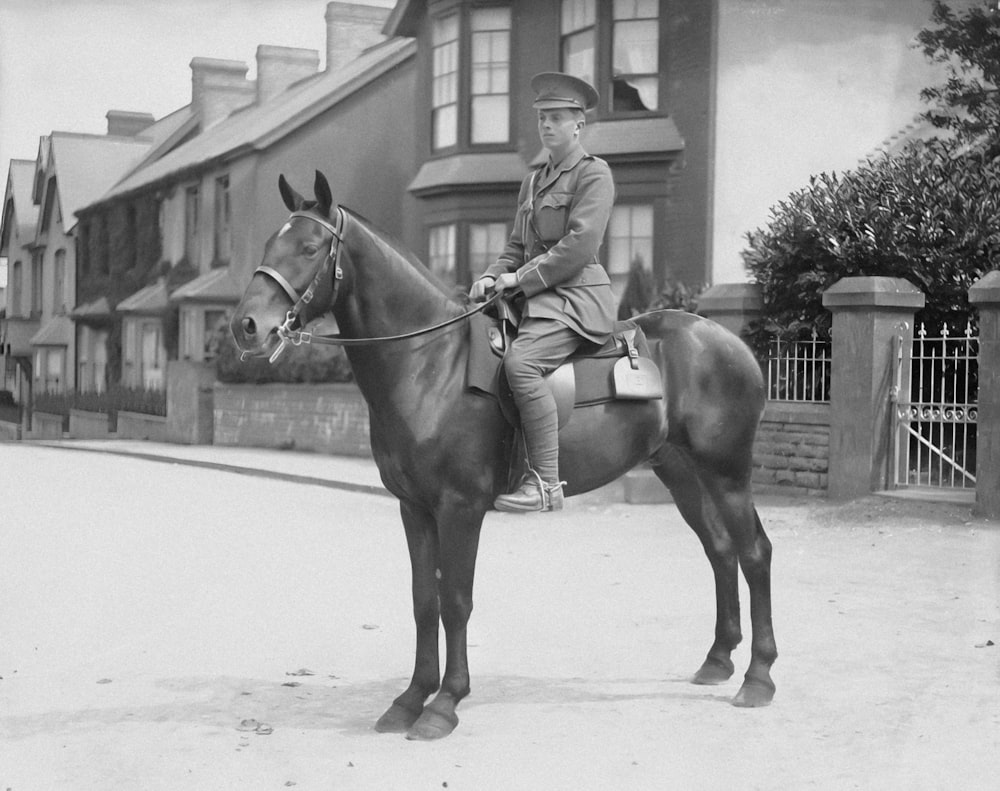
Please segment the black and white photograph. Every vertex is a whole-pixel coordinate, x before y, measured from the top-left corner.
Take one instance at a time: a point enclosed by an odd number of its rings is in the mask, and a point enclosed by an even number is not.
[[[996,789],[1000,763],[1000,1],[982,0],[2,0],[0,13],[0,517],[0,791],[384,791]]]

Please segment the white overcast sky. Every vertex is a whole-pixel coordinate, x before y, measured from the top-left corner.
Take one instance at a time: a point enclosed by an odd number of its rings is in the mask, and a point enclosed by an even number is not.
[[[191,91],[190,61],[195,57],[212,57],[245,61],[250,68],[248,76],[254,78],[257,44],[304,47],[320,51],[320,68],[325,67],[325,12],[328,0],[0,0],[0,166],[5,183],[10,158],[35,159],[39,137],[55,130],[104,134],[107,128],[105,115],[109,109],[150,112],[158,119],[189,103]],[[395,0],[353,0],[370,5],[393,7]]]

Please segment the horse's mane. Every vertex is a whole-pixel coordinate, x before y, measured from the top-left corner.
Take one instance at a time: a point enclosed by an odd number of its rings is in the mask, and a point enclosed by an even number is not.
[[[384,231],[376,226],[361,214],[345,206],[339,206],[351,219],[357,223],[371,235],[385,244],[414,270],[420,277],[434,288],[453,308],[464,309],[464,303],[460,300],[466,295],[453,285],[445,283],[436,275],[408,248],[391,234]]]

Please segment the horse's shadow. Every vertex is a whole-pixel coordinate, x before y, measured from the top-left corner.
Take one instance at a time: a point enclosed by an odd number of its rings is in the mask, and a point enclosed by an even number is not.
[[[334,731],[346,736],[370,735],[380,714],[407,684],[405,679],[353,682],[326,676],[308,676],[284,681],[224,677],[172,678],[156,682],[156,697],[174,699],[146,705],[89,706],[78,710],[63,710],[3,719],[3,730],[14,739],[78,728],[102,729],[127,724],[156,723],[192,724],[232,732],[267,733],[273,729]],[[538,677],[499,675],[480,677],[475,692],[463,701],[462,709],[468,712],[480,706],[514,704],[568,705],[648,700],[701,701],[714,704],[730,702],[730,697],[690,684],[688,678],[598,679]]]

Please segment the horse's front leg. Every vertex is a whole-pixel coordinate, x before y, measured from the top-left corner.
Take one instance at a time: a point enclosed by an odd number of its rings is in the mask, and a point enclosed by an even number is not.
[[[439,603],[437,573],[439,566],[439,541],[436,523],[431,515],[413,504],[402,502],[400,508],[408,545],[411,566],[413,610],[416,627],[416,649],[414,670],[409,686],[380,718],[375,727],[378,732],[407,732],[422,715],[425,700],[439,688],[440,676],[438,646]]]
[[[438,525],[440,540],[440,611],[446,637],[446,664],[440,690],[409,730],[406,738],[424,740],[441,738],[451,733],[458,724],[456,706],[470,692],[470,679],[467,651],[467,626],[473,607],[473,584],[480,532],[484,514],[482,509],[463,504],[446,507],[439,516]]]

